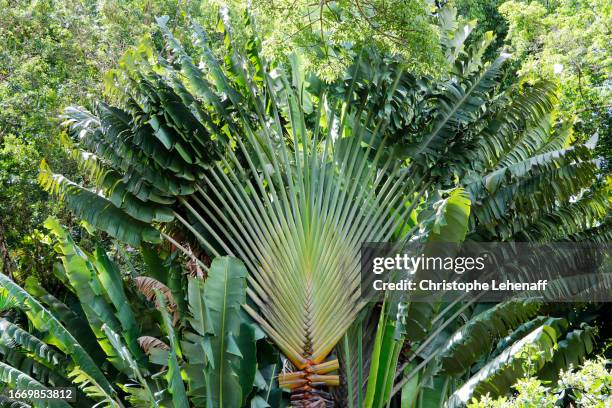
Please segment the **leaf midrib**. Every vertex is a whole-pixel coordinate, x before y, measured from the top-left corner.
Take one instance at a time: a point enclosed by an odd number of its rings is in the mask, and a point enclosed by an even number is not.
[[[221,325],[221,345],[220,350],[221,356],[219,364],[219,373],[220,377],[219,390],[219,398],[220,406],[223,407],[223,384],[224,360],[223,355],[225,352],[225,328],[226,318],[227,296],[228,277],[229,265],[227,261],[224,270],[224,280],[223,303]]]

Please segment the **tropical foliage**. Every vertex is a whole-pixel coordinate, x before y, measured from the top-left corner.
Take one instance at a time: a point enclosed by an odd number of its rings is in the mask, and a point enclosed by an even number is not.
[[[431,74],[436,75],[443,71],[444,62],[439,41],[439,32],[436,22],[436,15],[441,8],[435,3],[425,0],[407,2],[394,0],[358,0],[316,3],[303,0],[270,2],[257,0],[250,2],[239,0],[224,2],[213,0],[213,4],[230,5],[232,10],[239,12],[249,8],[257,20],[257,26],[262,38],[262,54],[269,59],[284,59],[297,49],[303,58],[303,65],[313,71],[325,81],[332,81],[341,77],[356,55],[375,44],[376,48],[400,57],[407,70],[416,75]]]
[[[114,263],[102,246],[88,251],[76,245],[70,233],[54,218],[46,221],[62,263],[55,266],[54,274],[70,292],[63,303],[31,278],[24,289],[0,274],[6,306],[2,380],[12,388],[26,384],[31,388],[73,383],[79,386],[84,407],[101,401],[106,406],[141,406],[274,407],[289,403],[297,407],[456,407],[487,394],[492,399],[506,394],[519,379],[530,376],[552,381],[562,370],[580,364],[599,345],[598,327],[611,307],[599,304],[567,306],[517,298],[496,305],[477,303],[478,298],[450,303],[411,303],[409,298],[386,296],[382,302],[369,302],[361,295],[359,253],[361,242],[387,241],[424,243],[478,241],[609,241],[609,187],[594,158],[598,139],[574,138],[572,125],[557,115],[556,84],[543,80],[527,83],[504,79],[508,53],[487,50],[494,40],[492,33],[466,43],[475,24],[459,20],[452,6],[439,11],[440,51],[450,70],[439,76],[416,76],[399,56],[366,47],[334,83],[307,69],[299,52],[280,59],[265,58],[253,15],[246,13],[238,30],[233,28],[229,12],[222,11],[215,36],[194,23],[188,34],[175,35],[167,17],[158,19],[158,33],[126,53],[105,80],[107,98],[89,110],[75,105],[66,110],[64,148],[78,164],[83,180],[72,180],[41,163],[39,183],[83,220],[90,231],[97,230],[142,252],[143,270]]]
[[[173,16],[173,26],[184,27],[188,18],[209,21],[204,9],[194,2],[185,3],[167,0],[92,1],[30,0],[1,0],[2,17],[0,25],[0,263],[3,273],[14,276],[20,282],[30,275],[35,275],[46,284],[52,286],[57,283],[46,273],[53,264],[53,258],[41,241],[44,229],[42,224],[50,213],[58,216],[76,230],[79,223],[71,220],[66,211],[53,200],[37,184],[38,165],[43,158],[65,175],[81,179],[75,163],[67,157],[60,143],[61,128],[59,116],[65,107],[72,104],[89,106],[103,90],[103,74],[113,66],[126,49],[138,42],[141,36],[150,31],[156,15],[168,14]]]
[[[522,380],[515,386],[519,394],[509,399],[504,397],[495,400],[487,397],[469,404],[468,408],[494,408],[540,406],[556,406],[569,403],[587,407],[603,407],[609,402],[612,373],[606,367],[606,361],[602,359],[586,362],[583,367],[563,372],[555,386],[551,387],[543,385],[541,381],[534,378]]]
[[[560,99],[559,110],[568,120],[574,120],[578,137],[587,137],[596,133],[607,142],[601,144],[599,149],[606,162],[610,162],[609,148],[611,135],[610,126],[610,45],[608,40],[610,35],[609,21],[612,17],[612,6],[609,2],[581,1],[563,1],[541,3],[535,2],[527,4],[511,1],[505,3],[498,9],[508,22],[509,28],[508,38],[516,53],[521,65],[519,72],[527,80],[532,81],[543,76],[554,78],[558,82],[560,90],[559,95]]]
[[[263,334],[240,309],[246,298],[246,269],[240,261],[229,257],[217,258],[210,264],[210,277],[184,276],[180,266],[170,259],[165,262],[158,258],[156,267],[165,271],[168,285],[173,278],[183,281],[183,285],[170,287],[152,277],[132,274],[124,276],[114,262],[99,247],[92,253],[87,253],[75,244],[70,236],[53,217],[46,221],[62,263],[56,265],[54,272],[72,294],[79,307],[70,307],[44,290],[35,280],[28,280],[25,291],[1,274],[4,297],[14,300],[10,307],[24,314],[31,328],[20,325],[21,319],[2,318],[1,352],[2,356],[3,382],[23,388],[39,388],[78,385],[77,405],[82,407],[101,406],[186,407],[191,405],[217,407],[250,405],[255,406],[278,406],[281,392],[272,386],[273,374],[279,371],[274,351],[262,340]],[[70,406],[63,402],[51,402],[49,406]],[[44,407],[44,401],[33,402]]]

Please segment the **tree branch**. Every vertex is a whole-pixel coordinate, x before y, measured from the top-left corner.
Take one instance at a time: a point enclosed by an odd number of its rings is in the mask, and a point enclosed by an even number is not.
[[[0,254],[2,257],[2,272],[8,276],[12,279],[13,277],[13,267],[8,248],[6,244],[6,241],[4,237],[3,231],[4,230],[0,229]]]

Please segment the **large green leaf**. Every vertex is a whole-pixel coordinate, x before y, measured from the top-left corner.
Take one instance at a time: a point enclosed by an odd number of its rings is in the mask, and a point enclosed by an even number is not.
[[[189,313],[190,315],[188,319],[189,325],[192,330],[185,332],[181,346],[185,353],[185,357],[188,363],[185,369],[189,391],[190,398],[199,406],[206,406],[206,392],[205,369],[208,357],[204,348],[204,342],[203,338],[206,334],[205,322],[209,320],[207,306],[204,299],[204,288],[205,280],[189,276],[188,281],[187,296]]]
[[[121,333],[129,351],[140,365],[144,365],[145,358],[138,344],[137,340],[140,334],[139,326],[123,286],[123,279],[117,265],[109,259],[106,253],[99,247],[97,247],[91,260],[97,272],[97,276],[106,293],[107,298],[111,301],[115,309],[115,314],[123,330]]]
[[[23,390],[43,390],[47,388],[29,376],[10,366],[0,362],[0,382],[7,384],[12,388]],[[36,405],[42,407],[47,407],[51,408],[58,407],[71,407],[68,403],[62,400],[41,400],[36,401]]]
[[[132,245],[137,246],[144,242],[160,243],[160,236],[158,231],[150,225],[135,219],[117,207],[107,199],[70,181],[63,176],[52,173],[48,166],[43,162],[39,174],[40,182],[45,189],[58,195],[65,200],[66,204],[80,217],[96,227],[121,240]]]
[[[583,323],[581,329],[574,330],[569,332],[564,339],[558,342],[558,348],[552,360],[545,365],[538,373],[538,377],[545,381],[556,381],[562,370],[567,370],[571,367],[575,368],[580,365],[589,354],[593,352],[595,345],[595,329]]]
[[[141,386],[140,393],[146,396],[145,399],[150,405],[150,406],[155,408],[159,406],[153,390],[152,390],[144,376],[144,374],[141,370],[138,363],[130,351],[122,342],[118,334],[114,332],[107,326],[103,324],[102,329],[106,335],[111,345],[115,350],[117,355],[124,360],[124,365],[130,368],[132,376],[136,379]]]
[[[204,286],[203,299],[208,311],[208,316],[204,316],[204,347],[208,352],[205,378],[207,386],[207,407],[213,407],[240,406],[243,399],[243,393],[249,393],[251,388],[243,390],[236,369],[241,368],[245,370],[249,368],[239,366],[249,356],[243,355],[238,343],[241,332],[241,325],[243,320],[241,316],[241,306],[246,303],[246,267],[236,259],[228,257],[214,259],[209,271],[209,276]]]
[[[468,124],[476,119],[478,110],[485,104],[486,96],[496,85],[503,64],[510,55],[502,53],[499,57],[480,72],[478,72],[464,84],[452,79],[442,85],[444,92],[438,96],[439,109],[428,133],[411,147],[409,154],[413,157],[418,157],[424,154],[438,153],[450,139],[454,137],[461,126]]]
[[[49,387],[65,387],[70,386],[70,382],[66,378],[66,368],[69,366],[67,360],[61,365],[54,366],[35,358],[33,355],[25,352],[18,347],[13,347],[0,345],[0,360],[6,364],[30,376],[42,384]],[[84,401],[85,402],[93,403],[91,401]]]
[[[31,355],[35,359],[50,365],[61,365],[66,363],[66,356],[51,347],[32,334],[7,320],[0,317],[0,343],[7,346],[14,347],[17,345],[25,352]]]
[[[238,259],[228,257],[214,259],[208,271],[209,275],[206,280],[190,277],[188,281],[188,304],[190,315],[188,321],[192,330],[185,334],[183,346],[188,364],[185,369],[188,374],[189,393],[193,400],[210,407],[237,406],[244,404],[254,385],[257,366],[256,355],[256,342],[261,336],[249,321],[241,308],[246,301],[246,269]]]
[[[463,242],[467,233],[471,206],[471,202],[465,191],[461,188],[456,188],[448,192],[446,197],[434,203],[431,210],[420,214],[424,218],[423,223],[427,228],[428,242],[434,244],[435,249],[439,251],[439,247],[435,247],[436,243],[452,243],[457,244]],[[439,306],[433,302],[414,302],[409,305],[404,330],[409,340],[414,341],[422,340],[431,329],[433,318]],[[416,281],[428,278],[425,271],[418,270],[415,275]],[[428,250],[426,246],[424,251]]]
[[[168,384],[168,391],[172,398],[172,406],[181,407],[185,407],[189,406],[188,399],[181,373],[181,368],[179,364],[179,358],[182,358],[182,353],[172,321],[167,309],[166,302],[164,294],[156,290],[156,297],[162,317],[164,329],[169,339],[168,368],[165,377]]]
[[[116,332],[121,331],[121,325],[116,316],[116,311],[105,295],[105,288],[101,282],[94,266],[87,255],[75,244],[70,236],[60,225],[58,220],[54,218],[48,218],[44,224],[57,239],[58,243],[55,248],[60,253],[65,273],[78,298],[92,330],[96,336],[101,347],[106,353],[110,361],[121,371],[129,370],[122,358],[118,356],[103,331],[101,326],[106,325]],[[134,345],[138,348],[135,337],[133,339]],[[112,285],[108,280],[107,284]]]
[[[531,370],[539,371],[546,363],[552,359],[559,334],[552,326],[542,325],[514,344],[482,368],[475,374],[448,399],[447,406],[451,408],[463,406],[474,397],[488,394],[492,397],[496,397],[507,392],[513,384]]]
[[[0,408],[30,408],[31,406],[25,403],[20,401],[12,400],[4,396],[0,396]]]
[[[464,241],[467,232],[471,206],[471,201],[466,191],[461,188],[457,188],[446,193],[447,197],[434,204],[433,209],[435,214],[431,221],[426,222],[429,226],[429,231],[428,242],[434,243],[438,242],[447,243],[460,243]]]
[[[444,373],[455,375],[463,373],[467,370],[483,355],[491,350],[495,342],[532,317],[537,313],[540,307],[540,302],[526,300],[511,300],[499,304],[473,317],[469,322],[453,335],[439,352],[438,356]]]
[[[5,275],[0,274],[0,285],[19,301],[20,308],[27,314],[28,318],[37,330],[48,333],[50,337],[49,342],[57,347],[66,354],[71,356],[72,359],[88,377],[95,380],[97,387],[106,400],[113,404],[116,393],[112,386],[98,366],[91,357],[72,335],[64,327],[56,317],[42,306],[39,302],[17,285]]]
[[[403,344],[403,338],[397,339],[395,336],[395,321],[389,318],[385,313],[381,313],[381,318],[376,335],[376,339],[372,353],[372,362],[370,366],[370,370],[364,404],[368,407],[375,407],[379,408],[383,407],[388,400],[391,389],[394,381],[398,357]]]
[[[35,277],[31,276],[26,279],[25,290],[32,296],[41,302],[61,323],[74,337],[93,359],[98,364],[102,364],[106,357],[89,326],[86,319],[63,303],[44,289],[40,283]]]

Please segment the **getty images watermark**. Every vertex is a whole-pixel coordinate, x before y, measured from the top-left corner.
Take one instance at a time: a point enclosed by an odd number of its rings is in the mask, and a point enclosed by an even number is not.
[[[462,244],[426,243],[367,243],[361,247],[361,294],[369,301],[387,292],[394,292],[417,302],[448,301],[461,297],[466,299],[478,295],[479,301],[496,302],[512,297],[530,297],[552,302],[612,301],[612,277],[610,244],[590,243],[556,243],[546,244],[524,243],[483,243],[470,242]]]

